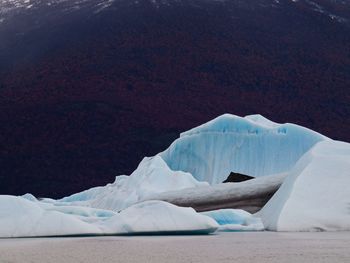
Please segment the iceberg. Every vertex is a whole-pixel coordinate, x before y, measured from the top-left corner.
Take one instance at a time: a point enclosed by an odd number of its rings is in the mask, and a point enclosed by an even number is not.
[[[189,233],[208,234],[217,230],[224,231],[258,230],[291,231],[350,230],[350,192],[347,187],[350,183],[350,144],[332,140],[316,132],[294,124],[279,124],[266,119],[260,115],[241,117],[225,114],[207,123],[183,133],[164,151],[152,157],[145,157],[134,172],[129,176],[118,176],[112,184],[97,187],[57,200],[47,198],[39,199],[28,193],[20,197],[0,195],[0,237],[66,236],[79,235],[116,235],[174,233]],[[222,183],[231,172],[246,174],[257,178],[239,183]]]
[[[306,128],[293,124],[281,124],[275,123],[259,115],[251,115],[244,118],[229,114],[224,114],[209,122],[181,134],[179,139],[175,140],[168,149],[159,154],[172,170],[179,170],[191,173],[196,180],[201,181],[205,181],[211,184],[215,184],[223,182],[231,172],[235,172],[245,174],[256,177],[282,173],[290,170],[302,155],[318,142],[324,140],[328,140],[325,136]]]
[[[232,171],[243,173],[258,177],[275,175],[288,172],[298,159],[316,143],[323,140],[329,140],[325,136],[300,126],[292,124],[281,124],[275,123],[259,115],[251,115],[244,118],[229,114],[225,114],[207,123],[181,134],[179,138],[166,150],[153,157],[145,157],[135,171],[129,176],[117,176],[115,182],[102,187],[97,187],[63,198],[58,202],[67,202],[76,205],[119,211],[133,204],[150,199],[158,199],[173,202],[174,198],[162,198],[169,192],[177,191],[180,195],[183,190],[190,189],[183,192],[185,196],[195,191],[194,197],[199,198],[208,196],[203,189],[208,189],[212,192],[217,190],[235,192],[227,186],[219,186]],[[266,199],[263,203],[257,204],[249,211],[254,212],[266,203]],[[235,207],[219,206],[215,205],[204,210]],[[174,203],[178,205],[188,206],[188,203]],[[202,203],[206,202],[208,198],[204,198]],[[209,189],[209,184],[215,188]],[[221,194],[220,201],[225,195]],[[203,194],[196,195],[202,191]]]
[[[350,182],[350,143],[335,141],[324,141],[317,144],[299,160],[287,177],[280,188],[272,198],[257,215],[261,217],[264,225],[267,230],[281,231],[323,231],[350,230],[350,192],[349,188]]]
[[[49,204],[45,204],[39,205],[40,202],[34,202],[21,197],[9,196],[0,196],[0,238],[19,237],[60,236],[103,235],[158,234],[162,233],[201,234],[208,234],[217,230],[218,226],[215,220],[207,216],[197,213],[191,208],[184,208],[160,201],[149,201],[134,205],[118,213],[91,209],[84,207],[74,207],[56,206]]]

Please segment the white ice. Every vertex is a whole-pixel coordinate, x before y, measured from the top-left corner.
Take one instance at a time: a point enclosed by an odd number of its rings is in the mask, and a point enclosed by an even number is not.
[[[113,184],[110,184],[104,187],[98,187],[61,199],[60,202],[66,202],[78,205],[82,205],[111,210],[118,211],[138,202],[145,200],[154,195],[173,190],[179,190],[187,188],[193,188],[201,186],[206,186],[209,184],[205,182],[199,182],[193,178],[191,174],[180,171],[172,171],[169,168],[160,156],[157,156],[149,158],[144,158],[135,171],[129,176],[118,176]]]
[[[186,208],[178,207],[168,203],[160,201],[149,201],[134,205],[118,213],[91,209],[84,207],[72,207],[56,206],[49,204],[40,205],[39,202],[31,201],[22,197],[8,196],[0,196],[0,238],[17,237],[58,236],[85,235],[111,235],[153,233],[196,233],[207,234],[216,231],[218,224],[211,218],[197,213],[191,208]]]
[[[48,211],[40,207],[37,203],[21,197],[9,196],[0,196],[0,237],[20,237],[43,236],[54,236],[71,235],[96,233],[100,234],[101,232],[99,228],[95,226],[82,221],[75,217],[67,214],[55,211]]]
[[[103,224],[121,234],[160,233],[195,233],[206,234],[211,233],[217,230],[218,226],[217,222],[210,217],[196,213],[195,209],[189,208],[177,207],[177,206],[161,201],[146,201],[132,206],[122,211],[115,216],[105,221]]]
[[[302,157],[290,173],[278,191],[266,205],[259,214],[262,218],[266,229],[278,231],[321,231],[350,230],[350,143],[334,141],[325,141],[317,144],[307,153]]]

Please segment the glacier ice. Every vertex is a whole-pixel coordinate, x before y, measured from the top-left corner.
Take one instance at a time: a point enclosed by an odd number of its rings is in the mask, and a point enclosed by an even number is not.
[[[347,188],[350,182],[350,144],[334,141],[316,132],[294,124],[277,124],[259,115],[242,117],[226,114],[207,123],[183,133],[169,148],[153,157],[145,157],[131,176],[118,176],[114,183],[94,188],[57,200],[46,198],[39,200],[29,193],[20,197],[0,195],[0,237],[54,236],[71,235],[103,235],[153,233],[210,233],[218,229],[223,231],[244,230],[263,230],[263,225],[267,230],[286,231],[334,230],[350,230],[350,192]],[[258,214],[253,215],[242,210],[224,209],[198,213],[192,208],[179,207],[173,204],[184,206],[204,206],[205,211],[214,209],[210,205],[216,202],[215,209],[237,205],[237,199],[244,197],[256,197],[255,201],[248,204],[247,210],[264,196],[265,190],[276,189],[282,185],[274,196]],[[258,178],[238,184],[221,184],[232,171],[250,175]]]
[[[215,210],[206,212],[202,212],[202,214],[210,217],[214,219],[219,225],[218,231],[259,231],[264,230],[264,226],[260,218],[256,217],[249,213],[243,210],[239,209],[221,209],[219,210]]]
[[[113,184],[110,184],[104,187],[97,187],[61,199],[60,202],[69,202],[78,205],[84,205],[103,209],[107,209],[117,211],[121,210],[131,205],[146,199],[150,196],[172,190],[179,190],[187,188],[191,188],[209,185],[205,182],[199,182],[193,178],[191,174],[180,171],[172,171],[160,156],[155,156],[148,158],[144,158],[134,172],[129,176],[118,176]]]
[[[194,209],[190,208],[178,207],[169,203],[161,201],[145,201],[127,208],[119,213],[115,216],[110,218],[103,223],[111,229],[117,229],[119,234],[164,233],[195,233],[206,234],[211,233],[217,230],[218,226],[217,222],[210,217],[197,213]]]
[[[209,122],[181,134],[179,139],[173,142],[169,148],[160,154],[160,155],[172,170],[179,170],[191,173],[198,181],[205,181],[211,184],[223,182],[232,171],[245,174],[256,177],[285,172],[292,168],[296,161],[316,143],[327,138],[320,134],[306,128],[293,124],[278,124],[268,120],[260,115],[253,115],[244,117],[244,118],[229,114],[225,114]]]
[[[257,216],[261,216],[266,229],[278,231],[315,231],[322,230],[326,231],[337,230],[350,230],[350,192],[349,188],[350,182],[350,143],[335,141],[325,141],[317,144],[301,158],[287,177],[278,191]]]
[[[74,204],[118,211],[138,202],[149,199],[166,192],[207,186],[211,184],[220,183],[228,176],[231,171],[240,172],[255,176],[275,174],[288,171],[301,156],[318,141],[329,139],[322,135],[305,128],[292,124],[280,124],[270,121],[259,115],[253,115],[242,118],[234,115],[225,114],[203,125],[183,133],[167,150],[153,157],[143,159],[139,166],[130,176],[118,176],[113,184],[102,187],[96,187],[59,200],[61,202],[70,202]]]
[[[149,199],[166,201],[181,206],[188,207],[188,206],[192,207],[198,211],[204,211],[227,208],[238,208],[243,209],[249,212],[256,212],[262,208],[266,203],[273,193],[277,191],[287,174],[282,173],[282,174],[273,175],[255,178],[248,181],[237,183],[224,183],[193,188],[188,188],[181,190],[164,192],[149,196]]]
[[[21,197],[9,196],[0,196],[0,237],[21,237],[44,236],[55,236],[72,235],[98,233],[100,235],[101,231],[98,227],[80,220],[73,216],[55,211],[48,211],[39,206],[37,203]]]
[[[218,227],[216,221],[209,217],[197,213],[191,208],[184,208],[160,201],[150,201],[137,204],[117,213],[92,209],[84,207],[75,207],[55,206],[47,203],[42,205],[21,197],[9,196],[0,196],[0,238],[18,237],[57,236],[88,235],[115,235],[151,233],[196,233],[207,234],[216,231]]]

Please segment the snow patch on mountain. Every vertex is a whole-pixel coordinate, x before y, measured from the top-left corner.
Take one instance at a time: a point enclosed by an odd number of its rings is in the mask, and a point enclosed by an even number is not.
[[[335,20],[341,23],[343,23],[349,21],[345,18],[335,14],[329,11],[324,7],[314,1],[309,0],[305,0],[307,4],[308,3],[311,6],[314,11],[327,16],[333,20]]]
[[[66,12],[71,11],[78,10],[85,7],[93,7],[95,12],[99,12],[109,7],[113,4],[115,0],[46,0],[3,0],[0,4],[0,14],[6,14],[12,12],[22,12],[29,9],[49,8],[53,9],[59,7]]]

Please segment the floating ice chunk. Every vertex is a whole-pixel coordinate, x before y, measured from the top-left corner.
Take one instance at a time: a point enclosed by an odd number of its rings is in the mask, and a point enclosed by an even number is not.
[[[54,211],[47,211],[41,207],[36,203],[20,197],[10,196],[0,196],[0,237],[22,237],[45,236],[60,236],[67,235],[90,234],[94,233],[99,235],[102,231],[94,225],[86,223],[72,216]]]
[[[113,231],[126,234],[157,233],[196,233],[207,234],[216,231],[218,227],[216,221],[209,217],[198,213],[192,208],[188,208],[178,207],[169,203],[161,201],[146,201],[132,206],[122,211],[117,215],[107,220],[104,225],[108,226]]]
[[[105,214],[99,214],[98,210],[81,207],[67,207],[61,206],[57,207],[47,203],[42,206],[37,205],[41,202],[33,202],[21,197],[9,196],[0,196],[0,237],[25,237],[48,236],[87,235],[112,235],[150,233],[156,234],[163,233],[194,233],[207,234],[216,231],[218,224],[211,218],[197,213],[191,208],[183,208],[161,201],[151,201],[142,203],[132,206],[118,214],[106,211]]]
[[[214,219],[219,225],[218,231],[260,231],[264,229],[264,227],[260,218],[255,217],[251,214],[243,210],[239,209],[222,209],[206,212],[202,212],[201,214],[208,216]]]

